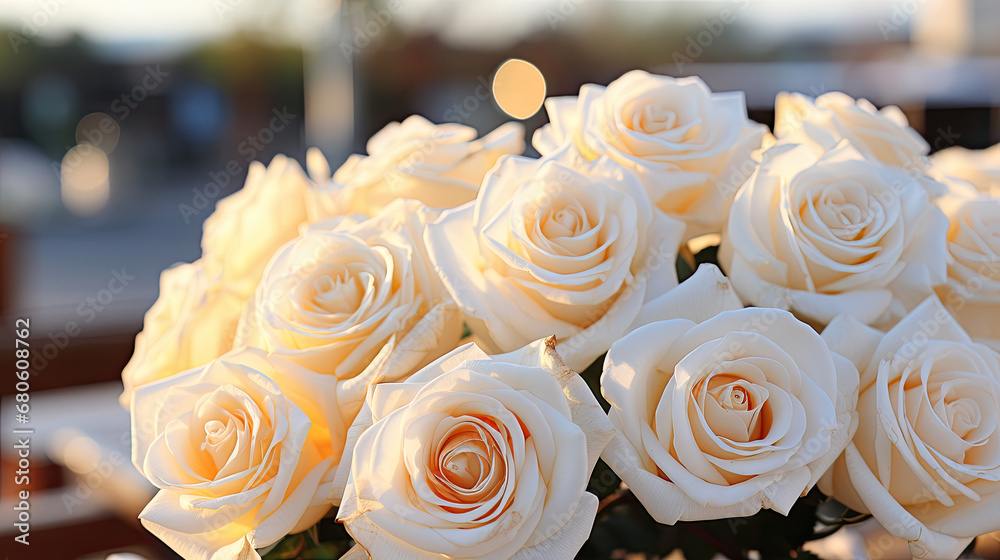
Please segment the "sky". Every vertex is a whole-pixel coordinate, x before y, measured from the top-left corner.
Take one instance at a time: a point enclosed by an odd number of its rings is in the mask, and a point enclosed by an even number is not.
[[[0,26],[11,28],[31,39],[58,39],[73,33],[79,33],[100,45],[128,47],[139,45],[167,47],[201,43],[229,35],[238,30],[247,30],[263,34],[274,40],[300,43],[315,40],[324,14],[332,14],[340,0],[288,0],[281,2],[265,0],[4,0],[0,4]]]
[[[228,35],[237,30],[249,30],[275,40],[308,46],[319,38],[325,17],[335,13],[342,0],[169,0],[4,0],[0,5],[0,26],[17,29],[31,40],[36,33],[42,38],[58,38],[76,32],[99,44],[121,47],[124,54],[135,53],[136,45],[160,49],[203,42]],[[390,14],[400,26],[417,33],[434,32],[458,47],[502,48],[537,30],[554,27],[552,18],[564,17],[571,24],[574,17],[584,18],[597,5],[620,4],[625,14],[633,14],[636,25],[657,20],[648,16],[668,17],[671,4],[704,4],[707,14],[726,4],[745,7],[754,25],[779,36],[798,33],[816,28],[846,32],[852,28],[851,22],[868,21],[891,14],[893,0],[475,0],[402,0],[402,8]]]

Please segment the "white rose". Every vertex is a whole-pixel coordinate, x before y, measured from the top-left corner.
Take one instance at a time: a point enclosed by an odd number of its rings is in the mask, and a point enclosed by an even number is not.
[[[1000,529],[1000,424],[1000,355],[984,345],[973,343],[935,297],[930,297],[885,334],[846,316],[835,319],[822,334],[833,350],[851,359],[862,373],[858,403],[859,427],[853,440],[820,483],[821,489],[856,511],[869,512],[892,534],[908,541],[913,558],[956,558],[970,541],[978,535]]]
[[[573,557],[590,535],[599,500],[586,490],[590,474],[613,429],[585,382],[561,362],[551,338],[505,355],[488,356],[472,343],[458,349],[416,373],[404,383],[374,385],[351,433],[361,433],[354,448],[351,478],[337,517],[359,544],[347,558],[466,559],[560,559]]]
[[[131,407],[133,464],[160,490],[139,516],[144,526],[187,560],[233,558],[260,559],[255,549],[268,546],[289,533],[304,531],[320,520],[332,505],[328,495],[340,452],[333,447],[326,427],[328,419],[337,418],[337,402],[326,397],[332,394],[334,378],[315,373],[255,349],[243,349],[229,353],[205,366],[138,388]]]
[[[258,162],[251,163],[243,189],[219,201],[213,214],[205,221],[202,244],[204,265],[211,274],[218,276],[226,287],[249,298],[253,293],[268,261],[277,249],[297,235],[299,226],[307,219],[307,180],[298,162],[278,154],[266,168]]]
[[[691,284],[682,300],[685,311],[672,314],[681,318],[647,324],[616,342],[608,352],[601,381],[602,392],[611,405],[609,416],[618,433],[601,456],[658,522],[672,524],[680,520],[699,520],[749,516],[766,507],[787,515],[797,498],[807,493],[846,446],[856,427],[857,369],[846,359],[833,353],[815,331],[785,311],[765,308],[740,309],[734,296],[721,293],[731,290],[706,276],[698,280],[696,275],[681,285]],[[712,316],[722,298],[732,301],[729,311]]]
[[[880,110],[865,99],[856,100],[840,92],[827,93],[813,99],[802,94],[783,92],[778,94],[775,103],[775,120],[774,133],[779,142],[806,145],[817,155],[821,155],[837,146],[845,138],[862,153],[890,165],[904,168],[916,172],[927,170],[929,146],[923,138],[909,126],[906,117],[898,107],[888,106]]]
[[[761,165],[735,198],[718,257],[744,303],[790,310],[810,321],[825,324],[838,314],[847,313],[866,323],[892,323],[945,282],[947,218],[930,201],[925,189],[912,175],[863,155],[846,141],[819,157],[802,145],[778,145],[764,153]]]
[[[543,155],[554,153],[562,144],[572,143],[588,161],[605,155],[639,173],[651,198],[659,208],[688,224],[688,237],[719,231],[724,223],[729,202],[755,166],[750,154],[760,147],[767,127],[748,120],[743,92],[712,93],[700,79],[693,77],[679,79],[632,70],[605,87],[592,84],[583,85],[578,97],[556,97],[547,99],[545,105],[550,121],[535,133],[532,144]]]
[[[993,198],[1000,198],[1000,143],[990,148],[982,150],[971,150],[956,146],[938,152],[931,156],[931,174],[945,181],[948,177],[961,179],[970,183],[980,192]]]
[[[1000,244],[1000,199],[983,197],[967,198],[957,195],[948,195],[935,201],[951,221],[947,235],[948,247],[948,276],[946,285],[938,287],[937,293],[964,330],[978,342],[988,344],[1000,352]]]
[[[343,449],[347,429],[361,407],[369,383],[398,380],[456,347],[462,332],[461,316],[432,269],[423,240],[424,227],[440,213],[411,199],[393,202],[373,218],[357,215],[326,220],[309,227],[301,236],[280,249],[269,264],[256,295],[239,324],[236,346],[254,346],[315,371],[335,377],[335,391],[325,396],[339,403],[338,421],[327,426],[336,445]]]
[[[353,154],[330,178],[330,167],[318,150],[312,148],[306,160],[314,183],[311,187],[312,203],[309,209],[311,221],[352,213],[372,215],[397,198],[411,198],[435,208],[455,207],[474,199],[484,176],[502,154],[522,154],[524,147],[524,128],[520,123],[508,122],[477,141],[475,129],[456,123],[435,124],[416,114],[400,123],[394,121],[374,135],[367,144],[368,156]]]
[[[441,218],[428,228],[427,239],[431,256],[449,291],[468,319],[470,330],[499,351],[510,351],[540,338],[555,334],[560,342],[560,353],[570,367],[580,372],[637,322],[657,313],[656,298],[676,285],[675,259],[685,226],[652,206],[635,175],[606,157],[587,163],[567,145],[562,151],[540,160],[516,156],[503,157],[485,179],[477,201],[443,213]]]
[[[206,271],[201,260],[191,264],[180,264],[161,273],[159,297],[145,316],[142,331],[136,336],[134,353],[122,373],[124,391],[120,398],[122,405],[128,407],[135,389],[143,385],[204,364],[220,356],[232,348],[238,322],[245,300],[242,295],[235,293]]]

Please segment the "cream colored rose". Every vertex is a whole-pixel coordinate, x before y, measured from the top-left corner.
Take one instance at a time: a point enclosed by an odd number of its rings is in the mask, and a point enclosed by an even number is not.
[[[404,383],[374,385],[351,433],[361,433],[354,447],[351,476],[338,516],[358,544],[347,558],[466,559],[560,559],[573,557],[590,535],[599,499],[585,491],[592,469],[614,431],[584,380],[566,367],[553,349],[555,342],[551,338],[504,355],[488,356],[473,344],[465,345],[416,373]]]
[[[462,332],[461,316],[431,266],[423,240],[424,227],[440,213],[411,199],[393,202],[373,218],[357,215],[330,219],[310,226],[301,236],[280,249],[269,263],[254,300],[240,322],[236,344],[254,346],[336,379],[335,392],[326,395],[340,404],[339,422],[329,428],[341,443],[349,426],[360,409],[369,383],[398,380],[456,347]]]
[[[982,197],[972,198],[951,194],[936,200],[937,204],[950,219],[950,227],[947,234],[948,248],[948,276],[946,285],[937,288],[938,295],[965,331],[977,341],[991,346],[1000,352],[1000,263],[1000,199]]]
[[[555,334],[560,342],[560,353],[570,367],[580,372],[610,346],[612,342],[658,311],[656,299],[676,285],[675,259],[685,226],[651,205],[636,176],[606,157],[587,163],[569,146],[542,160],[513,156],[503,157],[487,176],[476,202],[443,213],[440,219],[428,228],[427,236],[431,257],[445,284],[466,316],[471,331],[490,344],[491,350],[510,351],[540,338]]]
[[[805,319],[823,325],[842,312],[870,324],[893,323],[945,281],[947,218],[930,202],[925,189],[914,176],[863,155],[846,141],[819,157],[803,145],[779,145],[768,150],[761,165],[735,198],[719,253],[720,259],[740,297],[748,304],[790,310]]]
[[[311,188],[312,204],[309,209],[312,221],[351,213],[374,214],[394,200],[401,198],[415,199],[435,208],[454,207],[475,199],[484,175],[503,154],[522,154],[524,147],[524,128],[520,123],[508,122],[477,141],[475,129],[457,123],[435,124],[415,114],[401,123],[393,122],[374,135],[367,144],[368,156],[353,154],[330,178],[330,167],[318,150],[312,148],[306,160],[314,183]]]
[[[244,188],[219,202],[214,212],[205,222],[202,243],[203,257],[194,263],[180,265],[161,274],[159,297],[144,319],[143,331],[136,337],[135,352],[122,373],[125,390],[120,399],[127,407],[135,387],[202,365],[232,349],[241,312],[256,288],[267,263],[276,249],[297,235],[297,230],[306,217],[306,179],[298,163],[279,154],[266,169],[259,161],[251,163]]]
[[[632,70],[606,86],[584,84],[578,97],[553,97],[544,103],[551,122],[535,132],[532,143],[543,156],[553,153],[563,144],[572,143],[588,161],[606,155],[639,174],[650,197],[662,210],[688,224],[688,237],[720,231],[732,197],[754,169],[751,153],[760,147],[767,127],[748,120],[743,92],[712,93],[700,79],[693,77],[679,79]]]
[[[909,126],[906,117],[898,107],[888,106],[880,110],[865,99],[856,100],[840,92],[832,92],[821,95],[814,99],[801,94],[783,92],[778,94],[775,103],[775,120],[774,133],[779,142],[806,145],[817,155],[821,155],[837,146],[843,140],[847,140],[862,153],[890,165],[901,167],[920,174],[927,170],[929,146],[919,134]]]
[[[180,264],[161,273],[159,297],[144,317],[143,330],[136,336],[134,353],[122,373],[124,391],[120,398],[122,405],[128,408],[135,388],[205,364],[232,349],[238,321],[245,299],[228,288],[205,270],[202,260],[191,264]]]
[[[862,372],[858,405],[859,427],[853,440],[820,483],[820,488],[854,510],[869,512],[892,534],[908,541],[913,558],[955,559],[975,536],[1000,529],[1000,424],[1000,355],[984,345],[973,343],[935,297],[928,298],[887,333],[868,327],[849,317],[837,317],[822,334],[833,350],[851,359]]]
[[[857,369],[846,359],[833,353],[815,331],[785,311],[765,308],[740,309],[732,290],[707,276],[690,278],[677,289],[687,288],[678,318],[646,325],[617,341],[608,352],[601,381],[602,392],[611,405],[609,416],[618,433],[601,456],[658,522],[670,524],[680,521],[750,516],[765,507],[787,515],[797,498],[807,493],[844,448],[856,428]],[[721,300],[731,301],[728,310],[713,316]]]
[[[331,442],[327,421],[340,419],[336,401],[326,397],[335,393],[333,377],[315,373],[253,348],[231,352],[207,365],[138,388],[131,407],[133,463],[160,490],[139,516],[144,526],[187,560],[235,558],[260,559],[255,549],[268,546],[285,535],[306,530],[321,519],[333,502],[327,497],[342,450]]]
[[[298,162],[278,154],[266,168],[258,162],[251,163],[243,189],[221,200],[212,215],[205,221],[202,245],[205,268],[212,274],[218,276],[227,289],[251,297],[271,256],[282,245],[297,236],[299,226],[307,219],[307,180]]]
[[[972,150],[956,146],[938,152],[931,156],[931,175],[946,181],[948,177],[961,179],[970,183],[980,192],[992,198],[1000,198],[1000,143],[990,148],[982,150]]]

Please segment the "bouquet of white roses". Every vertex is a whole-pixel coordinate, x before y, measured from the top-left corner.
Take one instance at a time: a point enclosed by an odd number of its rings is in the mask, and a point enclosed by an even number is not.
[[[308,153],[308,174],[285,156],[251,168],[244,189],[222,201],[204,226],[202,259],[167,270],[124,375],[122,403],[132,411],[133,463],[160,491],[140,516],[143,525],[187,559],[330,557],[389,559],[554,559],[604,555],[615,549],[697,553],[696,543],[735,558],[751,550],[803,554],[803,542],[870,514],[918,558],[956,558],[976,536],[1000,529],[1000,353],[1000,214],[998,153],[951,148],[928,160],[929,147],[898,111],[832,92],[814,99],[792,93],[778,96],[774,132],[748,119],[742,93],[713,93],[697,78],[676,79],[633,70],[607,86],[585,85],[578,96],[547,99],[549,121],[531,139],[541,158],[524,158],[524,129],[512,122],[480,138],[466,125],[432,123],[418,116],[388,125],[334,173],[318,151]],[[757,523],[753,542],[737,527]],[[730,534],[716,532],[719,519],[729,522]]]

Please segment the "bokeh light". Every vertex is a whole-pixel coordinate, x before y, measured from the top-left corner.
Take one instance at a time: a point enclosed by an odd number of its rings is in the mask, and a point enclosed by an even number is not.
[[[64,451],[64,459],[68,468],[79,474],[85,474],[90,472],[97,468],[101,459],[101,448],[92,438],[80,435],[69,440],[66,444]]]
[[[498,69],[493,79],[493,94],[498,104],[503,111],[512,117],[523,120],[532,116],[541,108],[546,92],[546,85],[544,77],[539,69],[535,65],[520,59],[510,59],[502,64]]]
[[[89,144],[98,148],[106,154],[110,154],[117,146],[120,136],[120,127],[114,118],[102,112],[96,112],[85,115],[79,122],[76,129],[75,137],[78,144]]]
[[[63,158],[61,166],[61,192],[64,205],[71,212],[80,216],[94,215],[106,205],[110,196],[109,171],[109,161],[107,155],[99,149],[89,144],[81,144],[70,149]]]

